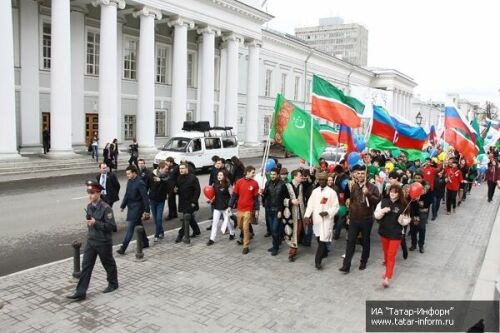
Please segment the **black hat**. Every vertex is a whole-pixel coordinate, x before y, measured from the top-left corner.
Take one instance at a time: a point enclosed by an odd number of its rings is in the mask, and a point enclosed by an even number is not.
[[[97,192],[102,192],[104,189],[99,183],[95,181],[90,180],[86,182],[87,190],[89,190]]]
[[[361,165],[357,164],[352,167],[352,171],[364,171],[366,170],[366,166],[365,165]]]

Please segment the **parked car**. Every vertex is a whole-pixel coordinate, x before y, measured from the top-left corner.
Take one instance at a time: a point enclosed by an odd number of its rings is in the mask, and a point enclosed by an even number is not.
[[[295,156],[293,153],[285,149],[284,146],[274,142],[272,142],[270,146],[269,155],[270,157],[279,158],[286,158]],[[263,153],[264,155],[265,150],[265,146],[266,142],[264,140],[264,144]]]
[[[343,148],[329,147],[327,147],[320,157],[325,159],[329,164],[333,163],[337,163],[344,159],[346,152]]]
[[[200,131],[193,127],[193,129],[185,130],[178,133],[174,136],[162,147],[160,152],[158,152],[153,161],[153,166],[156,168],[159,162],[170,156],[174,158],[175,162],[178,163],[182,160],[187,160],[193,165],[195,169],[201,169],[208,170],[213,164],[211,157],[216,155],[227,160],[234,156],[238,156],[238,142],[236,137],[232,128],[211,128],[205,131]]]

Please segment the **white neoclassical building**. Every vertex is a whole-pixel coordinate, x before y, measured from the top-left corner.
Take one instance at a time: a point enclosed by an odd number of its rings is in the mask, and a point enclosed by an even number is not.
[[[396,71],[358,67],[311,48],[294,36],[262,28],[273,16],[259,9],[257,0],[30,0],[1,0],[0,41],[4,48],[0,56],[0,99],[2,103],[2,130],[0,134],[0,157],[8,158],[41,152],[43,127],[49,128],[51,135],[51,153],[54,157],[68,155],[85,148],[95,130],[99,133],[101,147],[115,138],[124,143],[136,137],[143,151],[154,150],[156,145],[180,130],[184,120],[205,120],[214,125],[235,127],[241,142],[248,146],[259,144],[268,134],[276,93],[281,92],[289,99],[308,110],[312,75],[317,74],[329,80],[348,93],[353,86],[378,88],[390,94],[394,111],[402,115],[409,114],[412,92],[416,84],[410,77]]]

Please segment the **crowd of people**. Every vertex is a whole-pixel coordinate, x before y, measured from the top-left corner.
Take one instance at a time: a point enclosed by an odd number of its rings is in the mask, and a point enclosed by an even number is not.
[[[393,276],[396,258],[401,247],[404,260],[408,258],[408,251],[425,252],[426,231],[429,219],[433,221],[439,217],[442,201],[446,203],[444,211],[447,215],[454,214],[458,206],[463,205],[473,188],[485,179],[488,187],[487,201],[491,203],[496,188],[500,186],[500,168],[498,164],[498,150],[492,147],[488,153],[488,165],[483,175],[475,164],[469,166],[459,153],[452,149],[437,152],[423,161],[409,161],[403,152],[395,156],[389,152],[373,150],[362,154],[362,161],[348,166],[348,159],[331,164],[321,158],[318,168],[308,167],[303,162],[291,173],[276,160],[265,175],[265,182],[258,182],[255,166],[246,166],[235,156],[230,161],[214,156],[208,184],[203,189],[207,203],[212,207],[212,222],[207,247],[216,244],[218,231],[242,246],[242,254],[248,254],[254,233],[252,225],[256,223],[262,206],[265,214],[266,230],[265,236],[271,239],[270,255],[277,256],[286,246],[289,261],[294,262],[299,254],[300,247],[310,247],[314,236],[318,244],[314,261],[316,269],[321,270],[324,258],[328,257],[334,241],[345,237],[346,242],[336,242],[343,253],[343,264],[338,270],[345,274],[350,272],[357,245],[362,247],[359,270],[366,270],[370,256],[372,227],[376,224],[381,239],[385,270],[382,286],[388,287]],[[196,218],[202,191],[199,181],[191,164],[184,160],[177,164],[171,156],[164,161],[160,161],[157,169],[148,170],[143,159],[138,159],[138,167],[131,164],[126,169],[128,181],[126,191],[120,207],[122,211],[127,208],[127,232],[117,254],[124,255],[136,227],[152,217],[155,224],[154,242],[160,242],[164,238],[163,219],[166,201],[168,205],[168,220],[180,217],[182,223],[174,243],[190,243],[192,238],[201,234]],[[88,215],[89,241],[96,238],[100,245],[88,241],[84,253],[82,277],[88,280],[98,254],[107,271],[109,284],[106,293],[118,287],[111,250],[111,229],[116,228],[111,207],[118,200],[119,184],[105,162],[100,165],[100,175],[87,184],[90,202],[87,211],[96,213]],[[84,299],[88,284],[85,280],[71,299]],[[416,197],[410,193],[415,182],[424,190]],[[143,248],[149,247],[149,239],[144,235]],[[406,236],[410,236],[410,247],[406,241]]]

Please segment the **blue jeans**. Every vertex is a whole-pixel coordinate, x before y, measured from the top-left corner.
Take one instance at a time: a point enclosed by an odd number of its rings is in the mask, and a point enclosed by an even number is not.
[[[265,212],[266,224],[267,225],[269,225],[272,237],[272,243],[274,251],[279,249],[281,237],[280,236],[280,227],[281,221],[282,220],[277,217],[277,211],[275,211],[271,209],[266,208]]]
[[[438,210],[439,210],[442,198],[442,196],[434,194],[433,196],[432,207],[432,218],[436,218],[438,214]]]
[[[159,201],[151,200],[150,198],[150,202],[151,212],[153,216],[155,224],[155,238],[157,238],[161,236],[163,237],[164,233],[163,225],[162,224],[165,201],[157,202]]]
[[[95,158],[97,162],[98,160],[98,147],[99,146],[95,145],[90,146],[92,147],[92,156],[93,160]]]
[[[142,225],[142,220],[137,220],[139,221],[127,221],[127,229],[125,237],[122,244],[122,249],[125,250],[127,249],[129,243],[133,237],[135,229],[136,226],[141,225]],[[149,246],[149,241],[147,237],[146,233],[145,231],[142,235],[143,244],[144,248]]]

